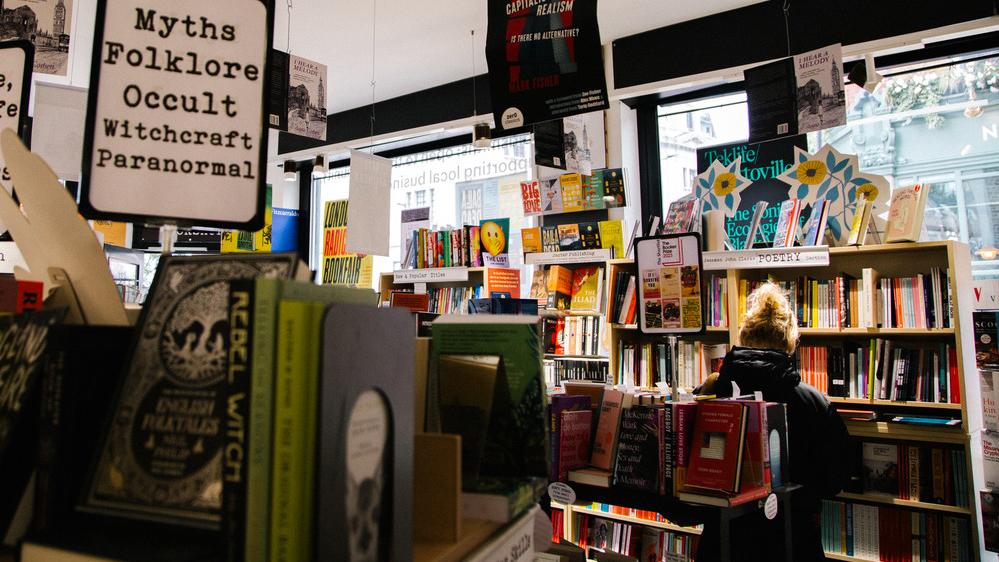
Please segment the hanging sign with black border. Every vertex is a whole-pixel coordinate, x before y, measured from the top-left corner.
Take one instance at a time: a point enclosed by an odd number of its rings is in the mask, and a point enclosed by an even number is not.
[[[573,115],[607,109],[609,105],[597,15],[597,0],[489,0],[488,28],[486,50],[495,123],[498,129],[512,129]]]
[[[84,148],[80,210],[87,218],[139,222],[192,224],[250,231],[261,229],[264,220],[269,61],[273,27],[273,3],[256,0],[116,0],[111,10],[105,0],[98,3]]]
[[[24,137],[25,125],[28,115],[27,107],[29,102],[34,54],[34,45],[27,40],[0,41],[0,130],[10,128],[16,131],[19,136]],[[10,175],[4,157],[0,153],[0,184],[10,192],[12,188]]]
[[[642,333],[657,335],[685,335],[705,333],[702,279],[701,237],[697,232],[640,238],[636,243],[636,260],[638,276],[638,293],[639,327]]]

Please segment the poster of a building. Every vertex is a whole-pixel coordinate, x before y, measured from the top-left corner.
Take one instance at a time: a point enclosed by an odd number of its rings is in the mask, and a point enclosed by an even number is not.
[[[797,89],[798,133],[805,133],[846,124],[845,90],[843,80],[841,46],[837,44],[794,56],[794,64]]]
[[[72,8],[72,0],[3,0],[0,15],[0,40],[24,39],[35,45],[34,72],[39,73],[66,76],[68,72]]]
[[[326,140],[327,102],[327,66],[301,57],[291,55],[289,67],[288,118],[288,131],[294,134],[320,140]]]

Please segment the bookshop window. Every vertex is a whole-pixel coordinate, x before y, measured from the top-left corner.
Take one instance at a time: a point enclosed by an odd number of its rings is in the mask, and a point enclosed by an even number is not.
[[[533,142],[528,134],[494,140],[490,149],[474,149],[470,144],[397,157],[393,159],[390,236],[390,257],[395,268],[401,260],[401,214],[404,209],[429,208],[431,226],[438,229],[476,223],[484,219],[510,217],[510,259],[512,267],[520,267],[523,263],[520,229],[529,225],[530,218],[524,218],[519,182],[532,178]],[[322,240],[322,211],[326,201],[348,198],[349,192],[349,169],[343,168],[314,180],[314,240]],[[322,243],[313,243],[312,268],[322,261]]]
[[[809,134],[809,148],[815,150],[827,143],[843,153],[858,154],[862,170],[886,176],[895,187],[921,182],[931,187],[925,216],[923,240],[958,240],[970,245],[974,277],[979,278],[999,278],[999,184],[999,56],[993,56],[948,64],[919,65],[892,69],[872,93],[851,84],[846,87],[848,119],[847,125]],[[689,192],[683,169],[696,166],[695,151],[700,147],[744,140],[748,137],[748,115],[743,94],[660,107],[660,148],[664,206]]]

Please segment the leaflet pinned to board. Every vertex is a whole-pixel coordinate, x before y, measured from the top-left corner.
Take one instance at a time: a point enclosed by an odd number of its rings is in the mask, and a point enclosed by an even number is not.
[[[640,239],[637,243],[636,258],[639,277],[639,326],[642,332],[648,334],[684,334],[701,333],[705,330],[703,298],[701,288],[701,240],[697,232],[654,237]]]

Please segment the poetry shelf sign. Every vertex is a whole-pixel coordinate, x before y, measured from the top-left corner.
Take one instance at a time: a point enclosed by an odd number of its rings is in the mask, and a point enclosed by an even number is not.
[[[268,62],[273,16],[267,4],[258,0],[171,0],[119,0],[110,11],[105,2],[98,5],[83,162],[81,209],[86,217],[133,221],[193,222],[200,225],[254,231],[262,226],[264,215]]]
[[[486,54],[488,63],[495,122],[500,129],[511,129],[559,118],[606,109],[609,105],[597,17],[597,0],[499,0],[489,2]]]

